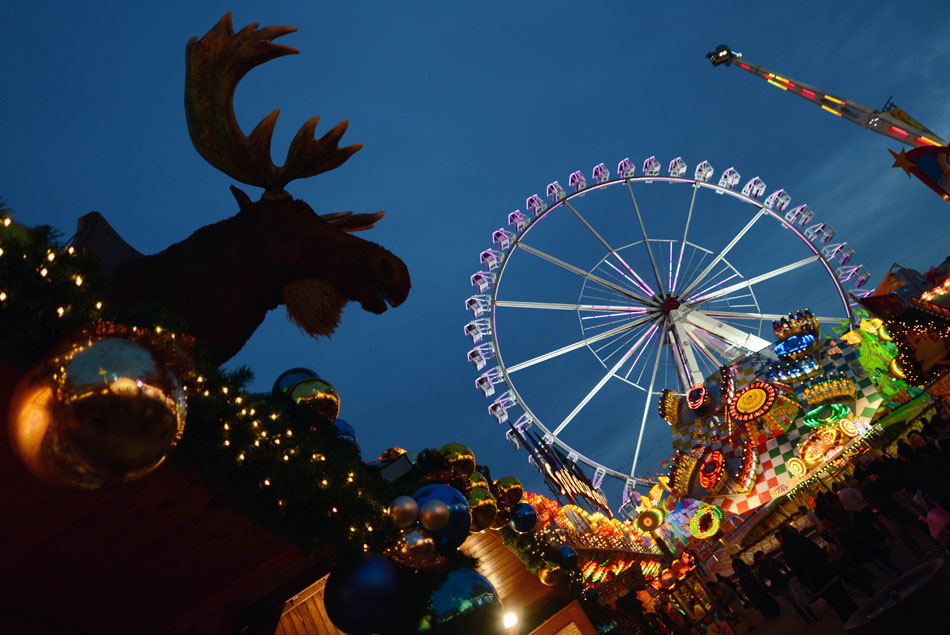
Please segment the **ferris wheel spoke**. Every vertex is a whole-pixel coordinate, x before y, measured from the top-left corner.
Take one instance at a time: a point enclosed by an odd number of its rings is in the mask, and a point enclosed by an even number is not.
[[[639,363],[641,357],[648,347],[653,338],[660,329],[662,322],[657,322],[654,326],[656,327],[650,335],[646,344],[640,350],[624,376],[625,380],[629,378],[630,373],[636,368]],[[658,346],[662,351],[662,336],[658,341]],[[637,385],[639,385],[640,378],[642,378],[642,369],[640,375],[637,380]]]
[[[662,349],[662,339],[657,348],[656,360],[654,364],[649,387],[646,393],[645,403],[633,461],[630,472],[631,477],[635,474],[642,442],[645,426],[652,404],[653,393],[657,372],[660,364]]]
[[[611,314],[638,314],[642,315],[648,311],[647,307],[639,306],[611,305],[579,304],[569,304],[504,300],[496,300],[495,305],[501,307],[536,309],[561,310],[591,312],[601,312]]]
[[[670,331],[670,341],[676,356],[676,366],[681,387],[685,392],[694,384],[703,382],[705,378],[697,358],[693,350],[694,346],[682,320],[677,320],[672,323]]]
[[[643,344],[649,334],[652,334],[657,327],[653,326],[636,341],[589,392],[553,431],[553,435],[557,436],[576,416],[603,387],[608,381],[629,359]]]
[[[699,184],[694,184],[692,197],[688,213],[676,268],[676,272],[670,287],[670,294],[675,293],[675,289],[678,281],[683,258],[683,255],[687,240],[692,216],[697,195],[699,188]]]
[[[787,314],[764,313],[752,312],[738,312],[719,310],[703,309],[702,312],[712,318],[724,318],[746,320],[767,320],[776,321],[788,317]],[[815,319],[822,324],[828,324],[839,325],[846,318],[821,317],[815,316]]]
[[[721,366],[723,360],[719,357],[711,352],[703,342],[695,328],[688,324],[683,325],[685,333],[688,335],[691,341],[696,347],[714,367]]]
[[[689,324],[727,343],[732,347],[742,351],[753,352],[759,352],[769,347],[770,343],[754,334],[749,333],[710,317],[700,310],[693,310],[686,314],[684,319]]]
[[[532,254],[552,263],[580,276],[588,279],[608,289],[615,291],[625,297],[635,299],[645,304],[655,304],[652,300],[645,297],[631,290],[604,279],[596,275],[583,270],[553,256],[535,248],[529,246],[523,242],[518,242],[517,246]]]
[[[756,284],[790,272],[817,261],[821,259],[821,255],[815,254],[799,261],[777,268],[765,273],[718,290],[714,292],[694,298],[687,299],[687,303],[693,305],[719,297],[725,296],[744,287],[751,287]]]
[[[654,319],[652,316],[646,316],[597,335],[587,338],[517,364],[511,366],[506,369],[509,375],[520,370],[551,359],[578,349],[593,343],[601,341],[637,327]]]
[[[644,242],[652,267],[654,271],[661,297],[666,295],[666,294],[661,276],[646,232],[644,223],[639,208],[638,203],[629,180],[626,183],[626,184],[632,200],[637,216]]]
[[[685,299],[686,303],[690,301],[694,298],[699,298],[711,292],[725,283],[735,278],[740,275],[737,271],[728,276]],[[714,279],[721,275],[731,270],[727,266],[724,270],[711,277]]]
[[[766,212],[764,208],[760,208],[757,212],[750,220],[723,249],[707,266],[702,272],[691,281],[680,295],[685,296],[703,281],[713,269],[731,250],[753,226]]]
[[[571,204],[568,200],[563,201],[571,211],[613,257],[634,279],[641,290],[651,297],[657,295],[652,289],[618,253],[593,227]]]

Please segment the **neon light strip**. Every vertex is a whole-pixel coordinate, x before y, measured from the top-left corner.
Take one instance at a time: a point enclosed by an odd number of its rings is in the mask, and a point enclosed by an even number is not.
[[[814,99],[817,95],[813,92],[809,90],[802,88],[800,88],[800,93],[804,96],[810,99]]]
[[[821,108],[837,116],[842,116],[842,113],[839,112],[825,105],[821,105]]]
[[[824,95],[825,99],[838,104],[841,105],[845,105],[845,102],[839,99],[832,97],[828,95]]]
[[[920,143],[927,144],[933,146],[939,146],[943,145],[939,143],[926,137],[921,136],[916,138],[915,140]]]
[[[906,131],[898,127],[892,125],[888,129],[890,133],[901,138],[905,139],[909,137],[909,133]]]
[[[766,81],[770,84],[776,86],[783,90],[788,90],[788,88],[782,84],[770,79]]]

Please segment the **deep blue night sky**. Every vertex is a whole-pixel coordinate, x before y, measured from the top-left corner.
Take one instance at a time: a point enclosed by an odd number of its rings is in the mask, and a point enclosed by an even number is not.
[[[358,430],[365,458],[395,444],[413,450],[457,440],[469,444],[496,476],[510,472],[537,486],[523,455],[513,450],[486,411],[488,403],[472,384],[476,375],[464,357],[471,344],[462,334],[470,275],[479,269],[478,256],[511,211],[556,178],[566,187],[569,173],[605,162],[612,172],[627,155],[638,165],[653,154],[665,165],[679,155],[691,166],[708,159],[718,175],[728,166],[790,192],[794,205],[806,202],[852,246],[877,282],[893,261],[924,270],[949,254],[950,207],[922,185],[889,166],[898,144],[842,121],[737,69],[712,68],[703,54],[725,42],[754,63],[877,108],[889,97],[942,136],[950,135],[950,92],[945,75],[950,43],[944,32],[950,6],[934,3],[926,16],[903,12],[900,4],[797,2],[742,9],[715,3],[446,3],[196,2],[161,3],[19,3],[6,9],[0,27],[0,191],[25,224],[51,224],[70,236],[78,216],[98,209],[130,244],[149,254],[237,211],[227,187],[234,182],[202,161],[188,140],[182,106],[184,44],[232,10],[236,29],[250,22],[295,25],[300,31],[280,40],[302,52],[255,69],[238,88],[235,110],[246,133],[273,108],[282,108],[273,146],[279,164],[296,129],[312,114],[322,115],[318,135],[343,118],[351,120],[345,141],[365,148],[340,169],[287,187],[319,212],[386,209],[387,217],[364,237],[382,244],[407,261],[415,285],[406,304],[379,317],[350,305],[333,339],[313,342],[275,311],[231,364],[249,364],[258,376],[253,388],[266,391],[282,369],[310,366],[339,387],[344,417]],[[603,407],[627,412],[625,419],[598,419],[571,431],[583,452],[628,465],[641,412],[626,405],[624,391],[605,391]],[[601,377],[583,349],[530,392],[530,402],[561,417]],[[524,299],[574,302],[578,282],[526,268],[505,274]],[[645,212],[650,237],[676,238],[689,195],[664,184]],[[803,256],[784,235],[763,236],[736,256],[746,277]],[[828,294],[805,277],[771,292],[769,312],[821,306]],[[743,223],[714,201],[696,234],[709,249],[719,249]],[[576,316],[560,334],[523,323],[511,332],[539,337],[537,354],[577,340]],[[640,461],[650,468],[669,451],[665,424],[651,416]],[[581,227],[552,223],[547,244],[571,250],[582,240]],[[624,229],[602,220],[619,245]]]

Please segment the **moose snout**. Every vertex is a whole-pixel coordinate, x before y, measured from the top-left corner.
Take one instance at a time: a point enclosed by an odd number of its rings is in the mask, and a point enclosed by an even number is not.
[[[394,307],[403,303],[408,295],[411,285],[408,269],[402,260],[387,250],[381,248],[375,254],[364,263],[364,271],[367,277],[389,305]]]

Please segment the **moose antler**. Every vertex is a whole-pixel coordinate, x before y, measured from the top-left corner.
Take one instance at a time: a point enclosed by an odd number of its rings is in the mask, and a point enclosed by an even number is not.
[[[285,164],[279,168],[272,164],[270,153],[271,138],[279,113],[278,108],[265,117],[246,138],[237,122],[233,108],[233,98],[236,87],[245,74],[255,67],[275,58],[300,52],[292,47],[276,44],[271,41],[298,29],[288,26],[269,26],[258,30],[258,23],[251,23],[236,34],[233,29],[230,11],[200,39],[192,37],[186,48],[185,110],[190,137],[199,154],[214,167],[243,183],[265,188],[264,197],[275,198],[287,196],[283,186],[295,179],[305,178],[337,168],[362,147],[360,143],[341,148],[337,146],[349,123],[343,120],[318,140],[313,137],[319,116],[312,117],[303,124],[291,143]]]

